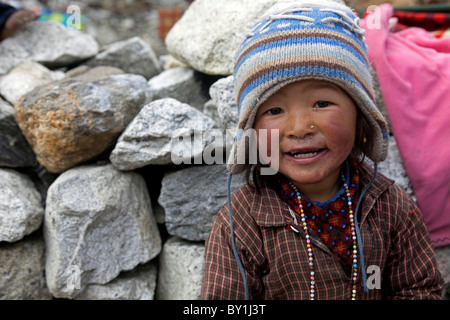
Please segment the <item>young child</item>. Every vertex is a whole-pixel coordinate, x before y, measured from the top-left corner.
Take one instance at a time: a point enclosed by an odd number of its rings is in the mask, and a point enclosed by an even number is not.
[[[230,196],[228,204],[219,211],[206,244],[202,299],[440,299],[443,281],[436,265],[434,253],[421,213],[416,205],[403,190],[381,174],[376,175],[376,164],[386,159],[389,135],[386,122],[375,106],[366,47],[358,19],[348,6],[335,2],[311,0],[281,4],[257,23],[239,49],[235,63],[235,84],[239,113],[239,131],[232,153],[229,168],[232,174],[247,172],[248,183]],[[262,160],[252,164],[248,139],[253,131]],[[375,163],[373,168],[364,161],[365,156]],[[276,174],[266,174],[269,165]]]

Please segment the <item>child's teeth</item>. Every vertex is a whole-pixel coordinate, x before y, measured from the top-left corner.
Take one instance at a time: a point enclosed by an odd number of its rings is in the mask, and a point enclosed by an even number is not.
[[[314,156],[319,152],[309,152],[311,153],[306,153],[292,154],[294,157],[299,158],[306,158]]]

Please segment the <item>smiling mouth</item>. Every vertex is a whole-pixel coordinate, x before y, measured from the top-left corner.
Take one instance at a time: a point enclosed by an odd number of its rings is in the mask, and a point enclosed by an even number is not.
[[[320,153],[320,152],[324,150],[325,149],[317,149],[317,150],[299,151],[293,151],[286,153],[289,155],[295,158],[296,158],[300,159],[313,157]]]

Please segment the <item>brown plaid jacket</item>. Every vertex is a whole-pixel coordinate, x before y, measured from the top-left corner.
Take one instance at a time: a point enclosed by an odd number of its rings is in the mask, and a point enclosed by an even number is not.
[[[364,198],[360,208],[359,220],[365,260],[366,269],[370,266],[379,267],[381,284],[380,290],[373,286],[368,292],[364,292],[361,271],[359,271],[359,283],[357,299],[440,299],[443,280],[437,268],[433,248],[420,210],[405,192],[391,181],[379,173],[376,179]],[[294,223],[288,207],[271,187],[264,187],[259,194],[247,185],[231,195],[236,246],[245,271],[251,299],[309,299],[310,279],[305,237],[302,228],[298,234],[288,227]],[[231,246],[228,208],[226,204],[218,213],[206,243],[205,260],[201,299],[244,299],[244,286]],[[314,232],[309,230],[313,245],[315,266],[315,299],[349,299],[351,295],[351,281],[338,261]],[[373,169],[364,164],[360,168],[360,191],[369,183],[373,175]],[[367,275],[372,284],[376,284],[375,273],[370,269]]]

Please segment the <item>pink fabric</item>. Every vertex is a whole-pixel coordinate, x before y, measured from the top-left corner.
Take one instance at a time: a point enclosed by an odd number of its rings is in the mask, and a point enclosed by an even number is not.
[[[437,39],[421,28],[411,28],[395,33],[389,33],[389,18],[393,16],[393,7],[387,3],[379,6],[380,11],[371,13],[380,15],[380,29],[367,17],[361,21],[361,26],[365,29],[370,61],[377,73],[394,135],[408,175],[411,181],[420,208],[422,212],[434,246],[438,247],[450,244],[450,49],[450,38]]]

